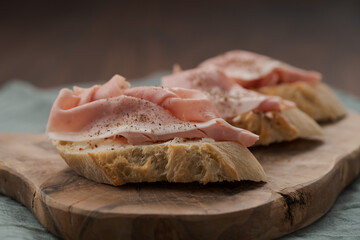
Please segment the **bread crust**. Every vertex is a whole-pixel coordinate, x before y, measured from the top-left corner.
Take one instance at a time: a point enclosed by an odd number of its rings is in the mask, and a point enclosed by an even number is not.
[[[240,115],[227,121],[234,126],[246,129],[256,134],[261,138],[254,145],[268,145],[275,142],[290,141],[299,138],[309,138],[321,135],[322,131],[321,127],[312,119],[303,112],[297,108],[289,108],[281,111],[263,112],[256,112],[252,111]]]
[[[62,157],[71,168],[80,175],[97,182],[109,184],[116,186],[132,182],[150,182],[163,181],[184,183],[193,182],[199,182],[203,184],[210,182],[232,181],[249,180],[258,182],[266,180],[265,172],[257,160],[247,148],[235,142],[215,142],[211,140],[184,142],[176,140],[164,143],[134,146],[128,145],[124,146],[115,142],[109,144],[108,140],[103,140],[96,143],[97,147],[93,149],[89,147],[85,143],[58,141],[53,140],[54,145]]]
[[[274,86],[269,86],[256,89],[255,90],[267,95],[274,95],[279,96],[285,99],[295,102],[298,108],[307,114],[312,118],[317,121],[334,121],[346,115],[346,111],[342,104],[330,88],[325,84],[321,82],[314,84],[303,82],[296,82],[292,83],[286,83]]]

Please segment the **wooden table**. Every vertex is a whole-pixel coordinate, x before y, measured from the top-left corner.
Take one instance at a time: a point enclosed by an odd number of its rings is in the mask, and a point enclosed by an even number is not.
[[[360,8],[360,1],[318,1],[314,2],[292,1],[256,1],[256,3],[235,1],[198,1],[157,1],[144,2],[136,1],[106,2],[86,2],[50,3],[45,1],[41,4],[25,1],[21,4],[11,1],[0,1],[0,85],[6,81],[16,77],[43,87],[83,81],[92,82],[108,80],[114,73],[119,73],[128,78],[142,77],[154,71],[170,69],[174,63],[179,63],[185,68],[195,67],[200,61],[219,53],[233,49],[246,49],[269,55],[307,69],[312,69],[322,72],[327,83],[356,95],[360,96],[360,82],[357,78],[360,74],[360,24],[358,12]]]

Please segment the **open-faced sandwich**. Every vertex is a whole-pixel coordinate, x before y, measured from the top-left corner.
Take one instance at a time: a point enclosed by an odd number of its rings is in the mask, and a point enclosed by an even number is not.
[[[227,77],[224,72],[215,67],[204,67],[183,71],[176,69],[174,74],[162,78],[162,85],[165,87],[178,87],[201,90],[207,96],[216,107],[222,118],[234,126],[246,129],[260,136],[260,139],[255,143],[258,145],[267,145],[274,142],[289,141],[300,137],[305,138],[321,134],[321,128],[316,122],[296,107],[295,103],[273,96],[268,96],[243,88],[232,79]]]
[[[104,85],[98,85],[88,88],[62,89],[54,103],[50,115],[47,128],[47,135],[67,164],[79,174],[95,181],[115,185],[119,185],[130,182],[153,182],[158,181],[181,182],[192,182],[196,181],[204,184],[209,182],[246,180],[259,181],[265,181],[266,177],[262,167],[247,148],[252,145],[258,140],[258,136],[246,130],[234,127],[221,118],[215,107],[201,91],[178,88],[146,87],[130,88],[129,83],[120,76],[116,75]]]
[[[247,51],[235,50],[209,59],[200,64],[200,67],[207,67],[211,66],[216,67],[224,72],[226,76],[230,78],[242,86],[246,88],[252,89],[268,95],[282,96],[282,98],[290,100],[296,103],[297,107],[306,113],[311,117],[317,121],[324,121],[335,120],[345,115],[345,109],[330,88],[325,84],[321,82],[322,75],[317,72],[303,70],[289,65],[283,62],[273,59],[269,57]]]

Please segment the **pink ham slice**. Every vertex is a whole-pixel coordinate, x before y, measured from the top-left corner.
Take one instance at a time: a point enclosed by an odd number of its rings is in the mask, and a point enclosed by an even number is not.
[[[260,94],[256,92],[245,89],[240,86],[233,80],[229,78],[220,70],[214,67],[205,67],[179,72],[162,78],[162,85],[165,87],[179,87],[199,90],[206,94],[216,107],[221,116],[226,119],[231,118],[240,114],[253,110],[266,112],[269,111],[278,111],[284,107],[295,107],[293,103],[283,100],[278,97],[271,97]]]
[[[50,139],[70,141],[84,141],[119,136],[124,137],[129,144],[138,144],[168,141],[177,137],[188,139],[212,138],[217,141],[235,141],[247,146],[251,146],[258,140],[258,136],[242,129],[233,127],[220,118],[216,109],[206,97],[199,91],[177,88],[172,89],[156,87],[129,88],[129,84],[121,76],[116,76],[102,86],[97,85],[88,89],[74,88],[74,92],[68,89],[62,89],[51,110],[47,128],[47,134]]]
[[[178,88],[167,89],[158,87],[138,87],[136,88],[131,88],[124,91],[124,95],[130,96],[143,99],[154,103],[168,110],[173,115],[179,119],[186,121],[197,122],[207,121],[215,118],[219,118],[220,116],[215,107],[208,99],[206,96],[199,91],[195,90],[186,89]]]
[[[209,59],[200,64],[200,67],[204,67],[215,66],[221,70],[230,78],[236,81],[237,83],[246,88],[255,88],[299,81],[302,81],[310,83],[316,83],[320,81],[322,77],[320,73],[312,71],[308,71],[294,67],[282,62],[263,55],[258,54],[246,51],[237,50],[233,51],[230,51],[226,53]]]

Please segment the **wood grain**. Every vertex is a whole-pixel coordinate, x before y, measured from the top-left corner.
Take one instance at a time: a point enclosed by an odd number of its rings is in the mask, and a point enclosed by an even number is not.
[[[290,63],[296,66],[321,72],[326,82],[335,87],[360,96],[360,81],[356,80],[360,73],[360,23],[359,19],[360,1],[353,0],[343,1],[305,1],[267,0],[248,1],[226,0],[220,2],[216,0],[201,1],[167,0],[139,1],[60,1],[54,2],[40,0],[36,1],[0,1],[0,85],[5,81],[15,78],[23,79],[36,85],[44,87],[83,82],[99,82],[109,80],[116,72],[130,79],[141,77],[158,70],[170,70],[174,63],[180,63],[185,69],[194,67],[205,59],[232,49],[245,49],[261,53]]]
[[[129,184],[119,187],[98,184],[78,176],[64,163],[44,135],[34,134],[0,134],[0,191],[22,203],[29,208],[44,226],[56,235],[68,239],[255,239],[266,239],[278,237],[308,225],[326,213],[332,205],[340,192],[360,173],[360,134],[353,134],[360,131],[360,115],[350,112],[347,117],[335,123],[324,125],[324,140],[302,140],[251,149],[268,175],[268,183],[241,182],[208,184],[204,186],[199,184],[183,184],[153,183]]]

